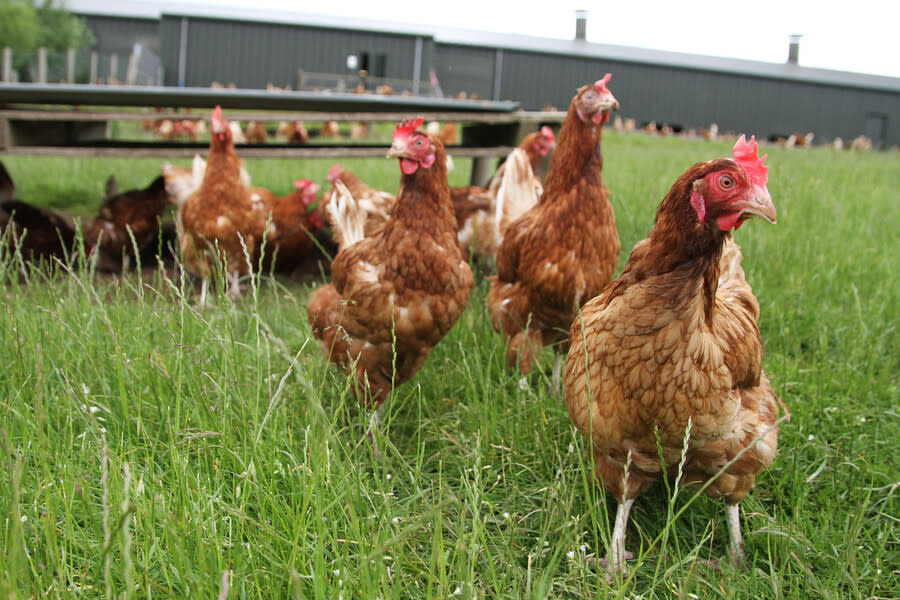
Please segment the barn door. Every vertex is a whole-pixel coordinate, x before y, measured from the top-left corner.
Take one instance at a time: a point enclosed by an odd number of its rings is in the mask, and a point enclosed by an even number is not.
[[[872,147],[876,149],[883,149],[885,145],[885,141],[887,129],[887,115],[883,113],[867,113],[866,118],[865,135],[872,140]]]

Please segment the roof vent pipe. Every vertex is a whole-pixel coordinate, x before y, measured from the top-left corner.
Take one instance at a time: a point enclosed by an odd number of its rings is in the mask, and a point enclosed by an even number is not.
[[[575,10],[576,20],[575,40],[585,41],[586,39],[587,11],[585,10]]]
[[[800,34],[793,34],[789,36],[790,43],[789,44],[789,52],[787,62],[789,64],[797,65],[799,60],[799,45],[802,35]]]

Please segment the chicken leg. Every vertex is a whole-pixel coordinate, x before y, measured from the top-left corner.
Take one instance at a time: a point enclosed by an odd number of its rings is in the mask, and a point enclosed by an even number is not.
[[[740,527],[740,519],[739,504],[726,504],[726,512],[730,536],[729,549],[730,558],[732,565],[736,568],[742,566],[745,558],[743,547],[743,540]]]

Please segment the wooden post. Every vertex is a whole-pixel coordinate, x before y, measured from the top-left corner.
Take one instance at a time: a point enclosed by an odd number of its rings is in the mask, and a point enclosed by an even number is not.
[[[118,57],[116,53],[112,53],[110,56],[109,70],[109,74],[107,79],[107,83],[116,83],[118,80],[117,74],[118,68]]]
[[[75,60],[76,56],[74,48],[67,48],[67,77],[66,81],[71,84],[75,82]]]
[[[95,51],[90,53],[90,67],[89,84],[96,84],[98,76],[98,64],[99,60],[98,53]]]
[[[3,50],[2,79],[3,82],[10,83],[12,82],[12,48],[8,47],[4,47]]]
[[[47,83],[47,51],[45,47],[39,47],[38,50],[38,72],[37,77],[39,83]]]

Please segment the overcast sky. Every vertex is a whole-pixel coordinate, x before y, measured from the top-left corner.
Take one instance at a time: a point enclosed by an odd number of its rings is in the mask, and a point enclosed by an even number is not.
[[[734,1],[664,0],[620,0],[608,3],[561,0],[532,0],[515,2],[483,0],[425,0],[416,2],[388,0],[338,0],[329,2],[300,0],[183,0],[183,4],[227,5],[354,18],[521,34],[564,39],[574,37],[575,9],[588,10],[587,40],[594,42],[780,63],[787,61],[789,34],[802,34],[799,63],[804,66],[900,77],[900,44],[896,17],[891,2],[868,0],[835,3],[781,0]]]

